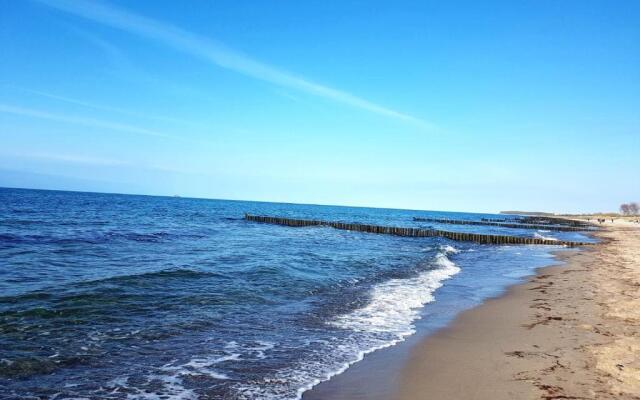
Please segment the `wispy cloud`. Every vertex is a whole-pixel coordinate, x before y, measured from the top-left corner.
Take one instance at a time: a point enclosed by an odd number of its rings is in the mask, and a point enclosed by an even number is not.
[[[220,67],[232,70],[257,79],[325,98],[381,115],[429,129],[435,128],[433,124],[422,119],[382,106],[349,93],[320,84],[261,62],[228,47],[221,43],[195,34],[169,24],[154,20],[99,1],[75,0],[36,0],[41,3],[60,10],[132,33],[152,39],[178,50],[204,59]]]
[[[59,22],[59,24],[77,36],[85,40],[101,50],[110,64],[119,70],[130,71],[135,68],[133,64],[121,49],[112,43],[86,30],[70,24]]]
[[[63,102],[97,110],[120,114],[138,118],[170,123],[193,127],[202,128],[190,122],[175,118],[149,114],[132,111],[125,109],[97,104],[78,99],[42,91],[13,86],[11,86],[21,91],[47,98]]]
[[[67,163],[87,165],[98,166],[119,166],[128,165],[129,163],[122,160],[99,157],[68,154],[44,153],[30,153],[26,154],[19,154],[18,156],[25,158]]]
[[[143,128],[109,121],[67,115],[48,112],[29,108],[25,108],[4,104],[0,104],[0,113],[10,114],[53,121],[79,125],[95,128],[99,128],[128,133],[150,136],[172,138],[172,136]]]
[[[31,161],[38,161],[67,164],[75,164],[84,166],[99,167],[135,167],[139,169],[154,172],[168,173],[186,175],[216,176],[214,171],[210,170],[189,168],[181,166],[167,165],[153,163],[149,164],[136,162],[132,162],[120,159],[86,154],[57,153],[49,152],[4,152],[0,151],[0,156],[14,158],[18,158]]]
[[[62,23],[63,26],[74,34],[90,43],[101,51],[108,62],[104,68],[105,72],[135,84],[144,86],[146,90],[150,89],[165,94],[169,92],[175,95],[185,95],[198,98],[205,101],[211,98],[210,93],[204,90],[183,84],[174,80],[163,79],[157,76],[150,70],[141,68],[120,48],[113,43],[104,39],[85,30],[72,25]]]

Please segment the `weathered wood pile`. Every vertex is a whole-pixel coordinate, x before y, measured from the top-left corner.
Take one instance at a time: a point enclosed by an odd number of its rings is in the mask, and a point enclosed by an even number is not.
[[[249,221],[281,225],[294,227],[325,226],[343,230],[413,237],[442,237],[453,240],[460,241],[470,241],[485,244],[509,244],[532,245],[558,245],[572,247],[586,245],[590,243],[543,239],[539,238],[523,237],[503,235],[492,235],[460,232],[456,232],[428,229],[384,226],[364,224],[338,222],[315,220],[298,219],[268,216],[260,216],[245,214],[245,219]]]
[[[522,223],[504,222],[484,221],[462,220],[458,220],[443,218],[432,218],[414,217],[413,220],[420,222],[427,222],[447,224],[468,225],[474,225],[493,226],[511,228],[534,229],[539,229],[559,231],[583,231],[588,229],[587,227],[573,226],[565,226],[541,224]]]
[[[563,225],[579,227],[595,227],[595,225],[589,222],[575,220],[559,217],[532,216],[520,216],[516,218],[518,222],[530,224],[557,225]]]
[[[512,221],[514,220],[503,219],[499,219],[485,218],[481,218],[481,221],[488,222],[507,222]]]

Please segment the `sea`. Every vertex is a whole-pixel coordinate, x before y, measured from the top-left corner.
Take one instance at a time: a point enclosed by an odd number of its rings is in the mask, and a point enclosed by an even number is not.
[[[350,222],[586,241],[593,240],[581,233],[417,222],[412,217],[453,218],[457,219],[514,218],[502,215],[330,206],[19,189],[0,189],[0,399],[300,399],[305,391],[339,373],[372,352],[397,344],[416,332],[420,319],[438,320],[438,298],[443,286],[459,311],[477,304],[534,273],[536,268],[554,263],[551,253],[561,246],[503,246],[456,242],[441,238],[412,238],[346,231],[320,226],[297,228],[244,221],[244,213]]]

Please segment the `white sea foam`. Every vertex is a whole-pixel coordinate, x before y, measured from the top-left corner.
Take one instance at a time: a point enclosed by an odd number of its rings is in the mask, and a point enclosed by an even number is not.
[[[196,400],[199,396],[192,390],[185,388],[182,381],[182,377],[178,375],[171,375],[159,374],[146,376],[149,381],[153,380],[162,382],[163,387],[161,392],[153,392],[141,389],[129,384],[127,377],[119,377],[112,380],[104,387],[100,390],[111,390],[108,394],[101,392],[100,394],[102,398],[121,398],[120,396],[112,397],[121,391],[126,392],[126,400]]]
[[[547,236],[545,236],[537,232],[534,232],[534,237],[540,239],[556,241],[559,239],[553,237]],[[544,231],[540,231],[538,232],[542,232]]]
[[[205,375],[221,381],[229,380],[233,378],[218,371],[218,364],[226,362],[242,362],[248,360],[260,360],[266,358],[268,352],[274,348],[276,344],[272,342],[259,340],[252,343],[239,344],[235,341],[228,341],[217,355],[195,357],[186,362],[180,362],[174,360],[156,369],[156,372],[146,376],[146,381],[157,381],[162,382],[162,389],[157,392],[149,392],[128,384],[128,378],[120,377],[113,380],[107,385],[107,389],[117,390],[126,388],[128,392],[127,399],[134,400],[158,400],[162,399],[179,400],[194,400],[199,398],[197,393],[192,389],[185,387],[183,378],[192,375]]]
[[[455,254],[459,253],[459,250],[449,245],[443,245],[445,246],[441,246],[441,250],[443,251],[445,255],[450,254]]]
[[[158,368],[156,373],[146,376],[147,381],[158,381],[162,382],[162,390],[157,393],[148,392],[128,385],[128,378],[124,377],[120,377],[111,381],[107,388],[114,388],[115,391],[124,388],[135,393],[128,393],[127,399],[136,400],[157,400],[161,399],[182,400],[188,400],[197,399],[198,395],[195,391],[184,386],[183,377],[190,375],[205,375],[218,380],[227,380],[231,378],[227,375],[217,371],[214,367],[217,364],[227,361],[237,361],[241,360],[241,354],[233,352],[218,356],[204,357],[195,357],[185,363],[179,363],[175,360]],[[259,343],[255,351],[260,353],[259,357],[266,348],[264,344]]]
[[[159,374],[146,376],[149,381],[158,381],[162,382],[162,390],[158,392],[153,392],[137,388],[137,387],[128,384],[128,378],[124,377],[117,378],[111,381],[104,389],[113,389],[110,393],[112,395],[117,393],[123,389],[127,391],[126,400],[133,400],[196,400],[198,397],[196,392],[190,389],[184,387],[181,375],[174,375]],[[102,394],[103,398],[113,398],[113,397]]]
[[[434,300],[434,292],[443,285],[443,281],[458,273],[461,269],[446,256],[459,251],[451,246],[442,246],[432,263],[434,268],[423,272],[415,277],[404,279],[393,279],[377,285],[372,289],[371,300],[366,306],[336,318],[328,324],[352,333],[346,338],[334,338],[326,344],[325,353],[305,360],[284,370],[279,371],[271,377],[251,384],[240,384],[235,387],[239,398],[252,400],[301,399],[304,392],[336,375],[340,374],[353,364],[363,359],[365,355],[383,348],[393,346],[415,332],[414,322],[421,317],[420,309],[426,304]]]
[[[453,254],[459,251],[451,246],[444,246],[437,255],[435,261],[436,268],[422,273],[414,278],[402,279],[393,279],[378,285],[374,287],[369,304],[348,314],[340,316],[330,323],[342,328],[358,331],[381,332],[394,333],[400,337],[414,333],[413,323],[420,315],[419,309],[426,304],[434,300],[433,292],[441,286],[443,281],[458,273],[460,269],[447,258],[447,254]]]

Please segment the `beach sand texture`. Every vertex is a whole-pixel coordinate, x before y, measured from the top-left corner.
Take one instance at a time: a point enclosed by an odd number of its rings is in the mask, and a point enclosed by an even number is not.
[[[640,399],[640,226],[623,221],[616,221],[598,234],[603,243],[591,248],[558,253],[558,259],[567,264],[544,268],[526,283],[511,288],[507,294],[461,314],[454,323],[417,345],[400,375],[395,398],[399,400],[440,399]]]

